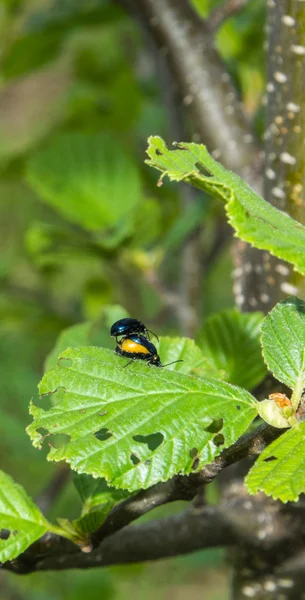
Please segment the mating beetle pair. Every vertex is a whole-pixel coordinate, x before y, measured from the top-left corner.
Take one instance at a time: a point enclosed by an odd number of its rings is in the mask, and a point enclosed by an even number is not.
[[[131,318],[124,318],[114,323],[110,330],[110,335],[116,338],[117,345],[115,351],[117,354],[132,359],[124,366],[128,366],[132,362],[137,359],[146,361],[149,365],[154,365],[158,367],[169,366],[167,365],[162,365],[156,348],[149,338],[149,331],[141,321]],[[156,334],[150,332],[158,339]],[[177,363],[182,361],[173,361]],[[120,340],[117,339],[122,336]]]

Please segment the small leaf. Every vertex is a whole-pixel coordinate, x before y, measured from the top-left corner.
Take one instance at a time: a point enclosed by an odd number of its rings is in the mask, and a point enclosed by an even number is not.
[[[257,413],[257,402],[248,392],[215,379],[202,379],[147,365],[139,360],[125,369],[126,360],[105,349],[93,347],[69,349],[61,355],[64,361],[46,373],[39,387],[40,394],[49,394],[59,388],[63,390],[61,401],[48,411],[32,405],[31,410],[34,420],[28,428],[28,432],[35,446],[40,447],[46,436],[64,434],[69,438],[59,449],[52,446],[47,459],[56,461],[66,460],[75,471],[105,478],[113,486],[134,491],[168,479],[178,473],[189,473],[212,461],[224,448],[233,444],[248,427]],[[216,434],[212,424],[221,422]],[[193,448],[197,449],[196,462],[193,456]]]
[[[80,537],[87,534],[90,534],[97,530],[103,523],[114,505],[114,503],[109,502],[102,505],[99,509],[86,513],[77,519],[72,522],[75,530],[79,533]]]
[[[221,378],[231,383],[251,390],[263,380],[267,373],[261,353],[260,338],[260,332],[263,315],[259,313],[240,313],[235,310],[226,310],[218,314],[214,315],[207,321],[199,335],[199,340],[198,344],[203,354],[210,365],[221,374]]]
[[[295,390],[296,397],[291,399],[294,407],[296,409],[300,399],[301,394],[305,386],[305,301],[299,299],[294,297],[290,297],[276,305],[263,321],[261,339],[264,358],[269,370],[273,373],[274,377],[285,384],[289,387]]]
[[[283,502],[292,501],[297,501],[300,493],[305,493],[305,420],[303,422],[287,430],[284,434],[269,445],[259,457],[249,472],[245,480],[249,493],[256,494],[259,490],[271,496],[275,499],[279,499]]]
[[[290,423],[284,416],[279,406],[271,399],[266,399],[258,403],[258,412],[262,419],[263,419],[269,424],[277,428],[286,428],[290,427]]]
[[[114,505],[121,501],[129,496],[128,492],[110,487],[104,479],[95,479],[89,475],[75,473],[73,481],[76,488],[84,505],[83,508],[83,514],[90,511],[93,508],[100,505],[109,504]]]
[[[13,559],[26,550],[29,546],[43,535],[51,526],[40,512],[38,508],[26,493],[24,489],[13,481],[13,479],[2,471],[0,471],[0,530],[4,529],[9,531],[9,535],[8,539],[0,539],[0,562],[5,562]]]
[[[52,141],[47,149],[41,150],[29,159],[27,170],[27,180],[43,201],[55,208],[65,218],[89,230],[96,230],[117,225],[129,215],[140,199],[140,182],[137,170],[129,155],[124,152],[121,145],[111,137],[105,134],[90,134],[70,133],[63,134]]]
[[[258,248],[268,250],[272,254],[293,264],[300,273],[305,274],[305,227],[285,213],[277,209],[257,194],[239,177],[226,169],[210,156],[205,146],[194,143],[179,143],[176,150],[169,150],[162,138],[155,136],[150,136],[147,153],[149,157],[146,163],[162,172],[162,177],[167,176],[173,181],[184,181],[224,201],[229,222],[235,230],[238,237]]]

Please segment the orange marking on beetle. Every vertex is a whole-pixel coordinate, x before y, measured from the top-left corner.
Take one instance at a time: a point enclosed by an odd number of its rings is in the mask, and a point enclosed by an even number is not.
[[[133,341],[134,340],[126,339],[128,340],[123,340],[121,344],[120,344],[122,351],[130,353],[150,354],[149,350],[144,346]]]

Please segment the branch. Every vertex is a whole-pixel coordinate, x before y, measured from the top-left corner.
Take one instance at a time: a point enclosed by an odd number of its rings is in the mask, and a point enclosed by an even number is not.
[[[44,538],[30,548],[23,556],[27,555],[27,562],[22,562],[23,574],[35,571],[100,567],[118,564],[125,564],[149,561],[188,553],[207,548],[220,547],[237,547],[241,544],[245,547],[257,548],[257,537],[260,532],[260,549],[272,556],[276,548],[279,553],[293,540],[297,545],[304,534],[304,524],[303,513],[296,518],[288,509],[261,494],[249,499],[244,489],[235,485],[221,506],[192,507],[181,514],[136,526],[129,526],[104,540],[97,549],[89,553],[83,553],[75,546],[73,551],[60,545],[43,550]],[[3,568],[17,573],[21,572],[18,560],[11,563],[4,563]],[[268,518],[262,521],[261,514],[267,514]]]
[[[208,21],[210,27],[214,32],[222,25],[224,21],[233,16],[239,12],[248,4],[249,0],[226,0],[223,4],[215,9],[209,16]]]
[[[206,22],[201,20],[186,0],[127,0],[127,6],[132,8],[134,13],[149,29],[161,52],[166,56],[177,87],[184,99],[184,104],[188,107],[195,129],[203,143],[207,145],[210,151],[216,152],[222,163],[245,178],[258,188],[260,184],[260,161],[259,150],[256,145],[236,92],[214,46],[214,40]]]
[[[215,507],[208,507],[201,511],[188,511],[180,515],[152,522],[142,525],[129,527],[104,540],[98,549],[88,554],[83,553],[76,549],[75,553],[55,553],[28,557],[28,573],[35,571],[48,570],[63,570],[73,568],[87,568],[142,562],[182,554],[209,547],[230,546],[235,540],[231,526],[227,522],[226,518],[222,518],[222,511]],[[19,572],[16,564],[10,563],[5,563],[2,568]],[[30,548],[33,552],[35,544]]]

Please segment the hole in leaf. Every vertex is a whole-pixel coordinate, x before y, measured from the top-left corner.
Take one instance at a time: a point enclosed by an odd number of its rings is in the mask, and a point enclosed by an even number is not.
[[[162,152],[157,148],[155,151],[156,155],[161,156],[162,156]]]
[[[135,465],[139,464],[141,462],[140,460],[135,454],[131,454],[130,458],[132,463]]]
[[[215,418],[217,419],[213,419],[213,420],[209,426],[205,428],[205,432],[206,431],[210,433],[217,433],[222,429],[223,425],[223,419],[221,418]]]
[[[105,441],[111,437],[112,437],[113,434],[106,428],[103,428],[98,431],[94,433],[95,437],[100,441]]]
[[[198,449],[195,447],[189,451],[189,453],[191,458],[194,458],[194,460],[192,465],[192,469],[195,470],[198,468],[199,462]]]
[[[239,411],[241,409],[240,405],[236,405],[236,409]]]
[[[212,441],[213,441],[214,445],[218,447],[219,446],[223,445],[225,441],[224,435],[219,433],[215,436],[214,437]]]
[[[151,462],[151,460],[149,459],[147,459],[144,464],[147,466],[149,466]]]
[[[164,439],[164,437],[162,433],[158,432],[144,436],[143,435],[139,435],[133,436],[133,438],[136,442],[148,444],[147,445],[150,451],[155,451],[162,443]]]
[[[264,459],[264,462],[270,462],[278,459],[276,458],[278,457],[276,457],[272,455],[273,456],[268,457]]]
[[[0,539],[5,540],[9,539],[10,535],[11,535],[11,531],[6,529],[1,529],[0,532]]]
[[[193,458],[195,458],[198,454],[198,449],[195,447],[191,449],[189,453],[190,453],[190,457]]]
[[[38,433],[45,438],[48,434],[48,430],[43,427],[40,427],[36,429],[37,433]]]

